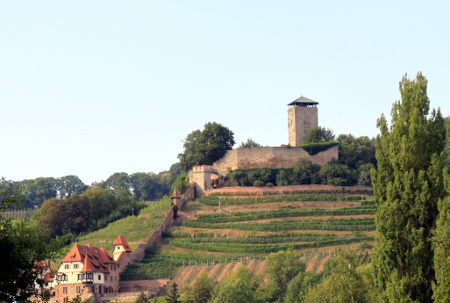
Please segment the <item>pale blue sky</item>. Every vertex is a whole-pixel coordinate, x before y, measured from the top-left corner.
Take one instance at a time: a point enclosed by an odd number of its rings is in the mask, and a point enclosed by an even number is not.
[[[78,175],[84,182],[101,181],[114,172],[162,171],[169,168],[182,148],[182,141],[191,130],[202,128],[207,121],[219,122],[233,130],[237,143],[252,138],[261,144],[275,146],[287,143],[287,104],[302,94],[319,102],[319,124],[334,130],[336,134],[346,133],[371,136],[377,135],[376,120],[381,113],[389,114],[392,102],[399,98],[398,83],[405,72],[414,77],[417,71],[422,71],[429,81],[429,95],[432,107],[440,107],[445,116],[450,113],[449,89],[450,83],[450,8],[446,1],[214,1],[163,0],[153,1],[0,1],[0,93],[2,140],[0,151],[0,176],[15,180],[45,176]]]

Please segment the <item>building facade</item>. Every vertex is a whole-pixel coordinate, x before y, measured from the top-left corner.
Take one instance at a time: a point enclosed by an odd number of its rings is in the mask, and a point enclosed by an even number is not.
[[[96,247],[89,244],[83,245],[75,244],[72,248],[62,260],[59,266],[52,286],[54,290],[54,297],[50,300],[53,302],[65,303],[78,296],[83,300],[90,300],[95,302],[105,294],[114,293],[119,292],[120,278],[120,273],[128,266],[131,249],[127,242],[120,235],[114,242],[113,258],[111,257],[105,249]]]

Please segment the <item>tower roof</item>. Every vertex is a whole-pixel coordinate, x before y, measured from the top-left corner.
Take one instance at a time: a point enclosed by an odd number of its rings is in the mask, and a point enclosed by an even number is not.
[[[125,251],[130,252],[132,251],[130,247],[129,246],[129,245],[123,237],[119,236],[118,237],[114,242],[114,245],[117,246],[121,245],[122,246],[124,247]]]
[[[315,101],[310,99],[303,96],[301,96],[287,105],[292,106],[302,106],[315,105],[319,104],[319,103]]]
[[[172,196],[169,198],[174,199],[180,199],[181,198],[178,194],[176,190],[174,190]]]

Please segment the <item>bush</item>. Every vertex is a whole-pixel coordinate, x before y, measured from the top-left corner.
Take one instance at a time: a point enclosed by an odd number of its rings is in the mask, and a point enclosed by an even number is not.
[[[307,154],[313,155],[326,150],[330,148],[331,147],[338,145],[338,142],[334,141],[326,141],[328,142],[309,143],[303,144],[299,146],[302,148],[309,153]]]
[[[260,181],[261,180],[257,180],[253,182],[253,186],[256,187],[260,187],[264,186],[264,182]]]
[[[319,172],[323,183],[325,184],[337,186],[343,186],[352,185],[356,183],[354,172],[349,169],[347,165],[340,164],[335,160],[334,160],[322,166]]]
[[[186,174],[182,174],[178,176],[172,185],[172,190],[176,190],[179,195],[180,193],[180,195],[185,193],[189,186],[189,178]]]
[[[274,184],[270,182],[269,181],[266,185],[266,187],[274,187]]]

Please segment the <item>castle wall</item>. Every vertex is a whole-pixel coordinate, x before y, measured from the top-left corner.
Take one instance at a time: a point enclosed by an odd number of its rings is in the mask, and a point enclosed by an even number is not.
[[[212,168],[217,170],[222,175],[226,175],[229,171],[239,169],[259,168],[263,167],[278,168],[287,168],[296,166],[300,158],[306,158],[317,164],[322,165],[333,159],[338,159],[338,147],[337,145],[311,156],[303,149],[299,147],[294,147],[290,148],[284,147],[266,147],[240,148],[228,151],[226,155],[212,165]]]
[[[136,263],[141,261],[145,256],[146,251],[150,249],[154,245],[161,240],[163,232],[170,226],[174,223],[173,214],[173,209],[171,208],[168,212],[163,220],[160,224],[159,228],[150,235],[146,243],[140,245],[130,254],[130,258],[129,263]],[[186,202],[191,201],[195,199],[196,191],[195,186],[190,186],[184,195],[183,194],[180,200],[180,210]]]

